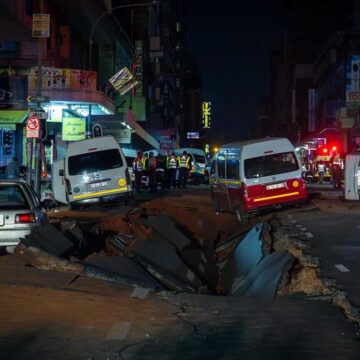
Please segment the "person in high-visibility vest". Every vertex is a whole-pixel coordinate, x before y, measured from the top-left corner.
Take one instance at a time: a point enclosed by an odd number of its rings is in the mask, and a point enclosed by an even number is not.
[[[135,176],[135,188],[137,191],[137,192],[141,193],[141,182],[143,171],[143,166],[142,151],[140,150],[137,151],[137,156],[133,161],[132,166]]]
[[[185,152],[184,150],[183,155],[179,156],[178,160],[179,172],[179,187],[187,188],[186,187],[188,178],[191,167],[191,158],[188,156],[186,150]]]
[[[176,174],[178,167],[178,161],[174,151],[171,155],[172,156],[168,156],[167,159],[166,165],[167,173],[167,188],[173,187],[174,189],[176,186]]]

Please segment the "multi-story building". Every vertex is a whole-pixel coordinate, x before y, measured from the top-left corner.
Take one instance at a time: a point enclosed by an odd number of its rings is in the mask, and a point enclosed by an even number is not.
[[[176,0],[148,3],[130,3],[126,1],[46,0],[3,0],[0,4],[2,24],[9,24],[0,30],[0,107],[0,127],[6,141],[6,152],[1,152],[1,163],[6,164],[13,155],[25,162],[26,135],[24,131],[25,121],[32,110],[45,110],[47,114],[47,136],[51,141],[47,153],[52,159],[63,155],[67,142],[89,135],[93,123],[99,123],[105,132],[113,135],[126,146],[146,148],[173,147],[180,143],[186,129],[192,130],[196,121],[194,93],[198,92],[199,82],[195,81],[198,77],[184,66],[185,53],[181,13],[181,1]],[[122,96],[109,85],[108,79],[125,67],[129,68],[138,84]],[[33,14],[49,14],[50,24],[48,37],[32,37]],[[82,130],[71,133],[78,125]],[[152,131],[158,140],[148,132]],[[190,107],[186,104],[190,98]]]
[[[295,142],[305,137],[312,131],[312,121],[309,117],[309,100],[314,89],[313,78],[313,64],[320,50],[335,31],[350,30],[352,22],[351,17],[353,6],[353,0],[323,0],[319,1],[303,0],[286,0],[284,6],[284,37],[282,58],[278,61],[276,78],[277,82],[276,92],[272,95],[275,99],[271,101],[274,105],[271,117],[275,119],[275,127]]]

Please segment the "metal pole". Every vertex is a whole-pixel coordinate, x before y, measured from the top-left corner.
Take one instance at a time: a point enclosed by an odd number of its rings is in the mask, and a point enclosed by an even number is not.
[[[40,150],[42,134],[42,130],[40,127],[39,138],[35,140],[35,150],[33,155],[35,156],[34,180],[34,189],[36,193],[40,196],[40,177],[41,163]],[[37,58],[38,71],[36,91],[36,95],[39,97],[41,96],[42,84],[42,41],[42,37],[39,37],[38,40],[38,60]],[[43,0],[40,0],[40,12],[43,13]],[[37,101],[37,111],[41,109],[41,103]]]

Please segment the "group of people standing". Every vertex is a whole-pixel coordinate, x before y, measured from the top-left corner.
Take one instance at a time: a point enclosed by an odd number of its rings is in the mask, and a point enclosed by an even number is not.
[[[169,152],[164,156],[159,153],[156,157],[153,152],[144,153],[140,150],[137,151],[137,156],[134,160],[132,166],[135,176],[135,188],[137,192],[141,193],[144,179],[148,179],[148,181],[150,192],[156,192],[160,184],[161,189],[181,187],[186,188],[187,183],[192,165],[191,156],[184,151],[182,155],[177,156],[175,152]]]
[[[302,164],[303,177],[306,181],[311,182],[317,182],[322,185],[325,180],[333,184],[335,188],[341,188],[344,175],[344,163],[342,159],[339,155],[336,155],[327,162],[321,159],[317,161]]]

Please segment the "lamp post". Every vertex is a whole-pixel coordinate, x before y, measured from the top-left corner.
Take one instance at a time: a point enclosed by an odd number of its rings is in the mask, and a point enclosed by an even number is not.
[[[159,1],[152,1],[154,2],[144,3],[139,3],[129,4],[119,5],[107,10],[98,17],[91,28],[89,40],[89,70],[92,70],[92,55],[93,35],[96,27],[103,17],[104,17],[108,14],[112,13],[112,11],[119,9],[126,8],[130,8],[146,6],[153,6],[159,4]]]

